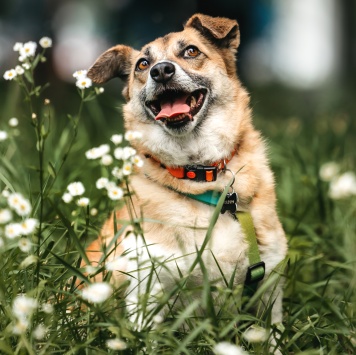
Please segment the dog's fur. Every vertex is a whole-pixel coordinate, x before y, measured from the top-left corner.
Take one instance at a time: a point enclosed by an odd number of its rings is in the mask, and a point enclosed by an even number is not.
[[[189,198],[185,194],[200,194],[210,190],[223,191],[231,178],[231,173],[220,172],[215,182],[198,182],[174,177],[162,166],[175,167],[195,164],[208,165],[232,157],[227,166],[234,173],[238,172],[233,187],[239,197],[239,209],[248,211],[252,214],[262,260],[266,263],[267,276],[286,255],[287,247],[285,236],[277,215],[273,176],[266,157],[265,145],[260,135],[252,125],[248,94],[239,81],[236,71],[236,54],[239,43],[239,29],[236,21],[224,18],[215,18],[196,13],[186,23],[183,31],[169,34],[146,45],[139,51],[124,45],[117,45],[101,55],[90,69],[88,75],[95,83],[103,83],[114,77],[120,77],[126,83],[123,94],[127,102],[124,106],[125,129],[141,132],[143,138],[132,143],[145,162],[144,167],[132,176],[133,208],[126,207],[118,213],[117,218],[129,220],[134,212],[146,220],[142,225],[144,239],[132,233],[125,237],[110,256],[111,260],[124,252],[123,260],[127,262],[124,271],[134,273],[128,292],[128,299],[133,313],[140,294],[146,292],[145,278],[152,268],[143,267],[140,273],[135,270],[152,258],[165,262],[166,267],[156,268],[155,277],[164,290],[169,290],[181,275],[186,275],[196,255],[196,251],[203,242],[215,208]],[[219,216],[210,241],[202,257],[211,281],[217,282],[222,276],[213,255],[228,280],[236,269],[235,284],[243,284],[248,264],[246,242],[240,224],[226,213]],[[190,92],[203,89],[205,97],[200,109],[192,118],[177,125],[171,125],[169,119],[155,119],[150,103],[166,90]],[[114,237],[114,220],[113,215],[104,225],[101,235],[88,249],[88,258],[95,264],[102,255],[102,244],[108,245]],[[174,73],[168,81],[162,83],[153,79],[151,70],[156,64],[167,62],[174,65]],[[282,290],[278,287],[274,290],[273,322],[281,322],[281,306]],[[197,265],[192,275],[194,282],[202,282],[202,273]],[[113,276],[121,282],[122,274],[118,272]],[[137,66],[144,58],[147,62]]]

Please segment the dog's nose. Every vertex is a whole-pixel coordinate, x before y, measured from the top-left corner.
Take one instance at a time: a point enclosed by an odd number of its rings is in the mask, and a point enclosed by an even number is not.
[[[168,62],[161,62],[152,67],[150,71],[150,76],[151,74],[152,79],[158,83],[167,83],[173,76],[175,72],[175,67],[172,63]]]

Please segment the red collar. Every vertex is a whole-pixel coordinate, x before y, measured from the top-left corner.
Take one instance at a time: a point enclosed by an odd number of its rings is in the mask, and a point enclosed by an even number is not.
[[[234,150],[228,159],[223,159],[208,166],[202,165],[188,165],[177,167],[168,167],[163,164],[157,159],[150,155],[146,155],[145,154],[146,158],[150,158],[160,163],[161,167],[166,169],[171,175],[179,179],[185,179],[202,182],[207,182],[216,181],[218,172],[225,170],[228,163],[232,159],[236,152],[236,150]]]

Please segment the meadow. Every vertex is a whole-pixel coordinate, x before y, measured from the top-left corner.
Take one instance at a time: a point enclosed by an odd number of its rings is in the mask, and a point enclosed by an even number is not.
[[[270,307],[257,317],[250,311],[264,290],[260,290],[250,299],[240,301],[241,287],[233,288],[226,278],[226,288],[215,288],[207,279],[199,288],[201,299],[191,299],[189,286],[182,280],[170,295],[162,294],[157,300],[158,308],[168,305],[171,309],[178,296],[190,300],[185,309],[169,313],[168,319],[163,319],[147,305],[147,299],[140,300],[143,317],[149,321],[140,330],[129,320],[125,302],[124,285],[110,286],[110,278],[120,265],[108,265],[105,254],[99,266],[81,267],[82,260],[86,261],[85,246],[96,237],[109,212],[130,200],[129,182],[134,166],[140,167],[143,163],[130,146],[130,140],[139,138],[132,132],[123,132],[121,109],[122,102],[117,87],[109,85],[104,89],[92,86],[85,73],[77,72],[72,84],[63,87],[59,96],[46,82],[38,82],[37,72],[45,73],[47,54],[51,46],[49,39],[24,51],[25,44],[16,48],[23,60],[14,64],[14,72],[6,72],[1,84],[0,143],[0,354],[270,354],[277,353],[302,355],[339,354],[354,354],[356,345],[355,307],[356,303],[356,242],[356,123],[352,116],[356,111],[347,105],[347,94],[339,103],[340,93],[313,101],[309,93],[286,93],[284,89],[267,90],[259,89],[252,92],[255,125],[266,137],[272,166],[276,179],[279,214],[289,240],[289,253],[285,268],[279,276],[285,278],[284,324],[270,325]],[[139,235],[141,219],[134,216],[127,223]],[[223,300],[220,309],[213,308],[213,293]],[[276,346],[270,346],[268,340],[276,334],[278,340]],[[94,275],[103,273],[104,283],[95,282]],[[158,266],[158,260],[152,260],[152,273]],[[121,236],[123,230],[116,230],[116,240]],[[316,107],[313,102],[327,102]],[[201,260],[196,263],[205,271]]]

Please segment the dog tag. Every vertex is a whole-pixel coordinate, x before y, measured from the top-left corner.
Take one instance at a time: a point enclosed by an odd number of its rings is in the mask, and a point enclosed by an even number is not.
[[[222,215],[223,214],[227,211],[234,215],[236,213],[237,209],[238,197],[236,192],[234,191],[232,192],[227,194],[223,205],[221,211]]]

